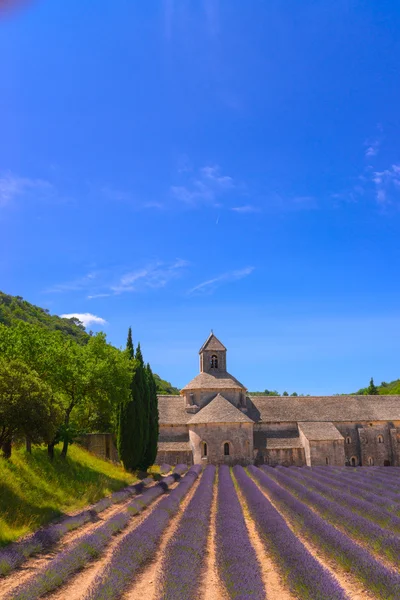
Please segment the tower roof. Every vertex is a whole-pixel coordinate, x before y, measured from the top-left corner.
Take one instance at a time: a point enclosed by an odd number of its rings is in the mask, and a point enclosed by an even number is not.
[[[223,423],[253,423],[253,421],[237,408],[223,396],[218,394],[214,399],[191,418],[188,422],[188,424]]]
[[[219,341],[212,331],[211,332],[209,336],[199,351],[199,354],[206,350],[215,351],[226,351],[226,349],[224,345]]]
[[[245,386],[238,381],[235,377],[225,371],[221,372],[216,371],[215,373],[209,373],[203,372],[199,374],[188,383],[182,390],[189,390],[191,389],[196,390],[203,389],[207,390],[228,389],[235,389],[246,390]]]

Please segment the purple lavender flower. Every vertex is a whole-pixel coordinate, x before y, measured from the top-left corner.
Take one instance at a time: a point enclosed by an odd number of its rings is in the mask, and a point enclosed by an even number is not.
[[[298,597],[302,599],[323,600],[342,600],[349,598],[336,580],[332,576],[327,569],[320,564],[304,546],[288,526],[284,519],[265,496],[254,482],[246,474],[243,468],[236,465],[233,470],[240,488],[245,498],[251,513],[255,521],[263,542],[268,551],[274,555],[277,564],[291,591]]]
[[[166,484],[172,485],[175,481],[174,476],[166,477],[163,485],[157,484],[145,491],[143,495],[132,500],[125,509],[112,517],[93,532],[80,537],[74,545],[59,554],[52,560],[37,574],[19,586],[8,600],[34,600],[62,585],[73,573],[84,567],[86,563],[102,553],[114,534],[124,529],[132,517],[151,504],[156,498],[164,493]]]
[[[370,546],[372,551],[380,555],[384,555],[386,559],[392,562],[396,568],[398,568],[400,557],[400,538],[367,519],[351,511],[345,507],[328,499],[316,492],[311,491],[290,476],[290,470],[287,470],[288,475],[284,474],[279,470],[264,466],[263,471],[269,475],[279,483],[279,485],[290,491],[308,505],[317,510],[320,515],[328,521],[341,529],[345,529],[347,536],[356,540],[367,542]],[[249,468],[253,474],[253,466]]]
[[[120,597],[122,593],[142,567],[155,553],[160,537],[165,530],[171,517],[178,511],[180,502],[192,486],[202,469],[200,465],[194,465],[182,479],[179,484],[168,496],[164,498],[150,515],[134,530],[125,536],[119,543],[106,567],[95,579],[85,596],[85,600],[112,600]]]
[[[208,465],[205,469],[199,485],[194,495],[183,514],[176,531],[167,545],[160,578],[161,590],[160,594],[163,600],[193,600],[197,598],[202,576],[204,572],[207,540],[210,522],[211,505],[213,496],[213,486],[215,475],[215,466]]]
[[[250,541],[243,513],[230,473],[229,467],[224,465],[218,469],[218,489],[216,525],[216,544],[218,569],[226,590],[230,598],[237,600],[246,600],[250,597],[254,600],[263,600],[266,596],[259,563],[254,549]]]

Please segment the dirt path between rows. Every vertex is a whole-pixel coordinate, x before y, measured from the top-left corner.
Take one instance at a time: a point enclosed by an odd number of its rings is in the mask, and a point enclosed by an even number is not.
[[[261,566],[261,573],[266,593],[267,600],[296,600],[296,597],[291,594],[286,585],[273,558],[269,555],[257,530],[256,524],[251,515],[244,497],[238,486],[236,489],[243,513],[250,540],[255,551],[259,562]]]
[[[216,558],[216,528],[217,502],[218,484],[216,479],[213,485],[213,499],[211,509],[210,522],[210,526],[207,544],[206,555],[207,555],[206,568],[203,578],[203,582],[201,590],[199,592],[199,597],[203,600],[227,600],[229,597],[220,578]],[[219,477],[217,473],[215,477]]]
[[[198,477],[189,491],[180,504],[177,514],[172,518],[166,530],[160,540],[156,554],[153,559],[142,571],[123,596],[123,600],[137,600],[143,598],[147,600],[157,600],[160,596],[160,587],[159,578],[162,571],[162,565],[166,547],[169,541],[175,533],[185,510],[192,498],[200,482],[200,477]]]
[[[37,573],[61,552],[76,543],[78,539],[88,534],[93,532],[120,511],[124,510],[129,503],[135,498],[141,497],[137,494],[131,496],[126,500],[120,503],[112,505],[100,513],[96,519],[87,523],[63,536],[57,544],[48,552],[39,554],[29,559],[4,579],[0,579],[0,598],[8,594],[21,584]],[[144,489],[149,489],[150,485]]]
[[[252,479],[258,486],[260,490],[284,519],[290,529],[309,552],[317,559],[320,564],[328,570],[347,594],[351,600],[376,600],[376,596],[370,593],[365,586],[349,573],[343,569],[332,559],[326,556],[321,549],[310,540],[310,541],[302,534],[295,520],[289,516],[290,512],[287,514],[281,510],[279,506],[274,502],[265,489],[260,486],[256,479]]]

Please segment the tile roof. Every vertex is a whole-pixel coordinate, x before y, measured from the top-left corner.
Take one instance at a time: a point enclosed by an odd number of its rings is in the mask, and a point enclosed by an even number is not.
[[[185,399],[181,396],[166,396],[162,395],[158,397],[158,401],[159,421],[160,425],[179,425],[186,424],[191,416],[191,415],[186,412],[185,407]]]
[[[266,449],[281,449],[298,448],[302,448],[303,446],[301,442],[299,437],[295,437],[291,438],[267,438],[266,443]]]
[[[400,420],[400,396],[331,396],[309,397],[288,397],[254,396],[248,398],[248,415],[256,421],[269,422],[300,422],[327,421],[331,422],[388,421]]]
[[[191,450],[190,443],[188,442],[158,442],[158,451],[189,451]]]
[[[214,335],[212,331],[209,336],[199,351],[199,354],[204,351],[206,350],[217,351],[226,351],[226,349],[224,345],[217,339],[215,335]]]
[[[298,424],[299,430],[304,434],[307,439],[311,441],[316,440],[338,440],[343,439],[343,437],[334,425],[330,422],[302,422]]]
[[[197,389],[237,389],[246,390],[246,388],[235,378],[226,371],[220,372],[216,371],[214,374],[206,373],[200,373],[187,384],[182,390]]]
[[[254,423],[246,415],[220,394],[218,394],[214,399],[191,418],[188,422],[189,425],[194,424],[217,423]]]

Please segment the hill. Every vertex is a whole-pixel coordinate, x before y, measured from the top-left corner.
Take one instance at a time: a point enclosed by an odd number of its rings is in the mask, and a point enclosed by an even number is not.
[[[78,343],[85,344],[89,337],[82,323],[77,319],[72,318],[70,319],[62,318],[56,315],[51,315],[48,310],[29,303],[21,297],[8,295],[0,291],[0,323],[10,327],[16,320],[22,320],[29,323],[47,328],[51,330],[58,330],[75,339]],[[156,374],[154,376],[156,381],[158,393],[164,395],[174,395],[179,394],[179,390],[170,383],[162,379]]]
[[[66,460],[60,460],[59,455],[60,451],[56,448],[54,461],[49,461],[46,448],[33,447],[31,456],[24,448],[15,449],[10,460],[0,460],[0,479],[1,483],[0,504],[0,546],[30,532],[66,512],[70,512],[95,502],[101,498],[135,481],[135,476],[127,472],[121,467],[100,459],[78,446],[72,445]]]
[[[22,320],[29,323],[45,327],[51,330],[58,330],[73,338],[80,343],[85,343],[89,335],[85,330],[84,326],[76,319],[68,319],[62,318],[56,315],[50,315],[48,310],[31,304],[19,296],[14,296],[8,295],[0,291],[0,323],[10,327],[16,320]]]

